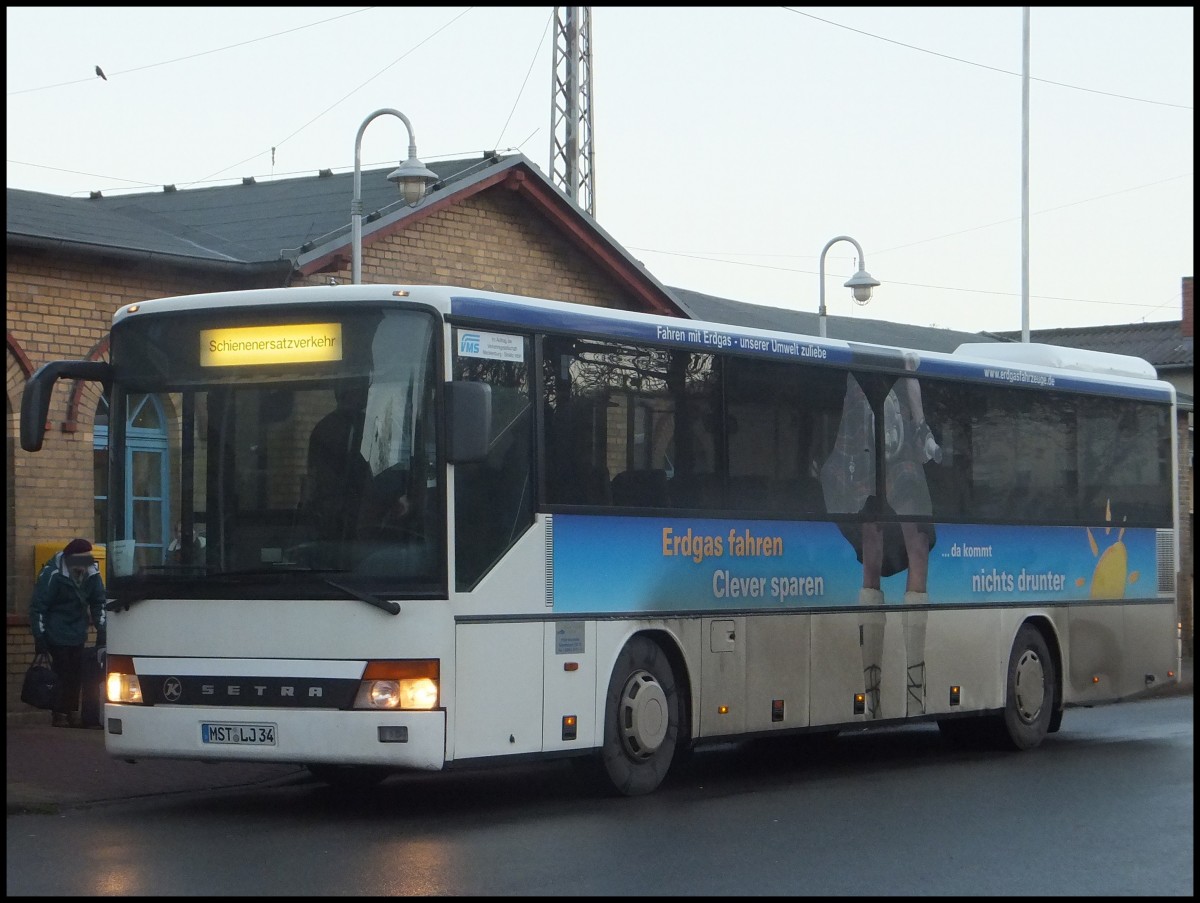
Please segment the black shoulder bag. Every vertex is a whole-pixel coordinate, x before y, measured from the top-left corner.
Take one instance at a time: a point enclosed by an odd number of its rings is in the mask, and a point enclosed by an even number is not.
[[[38,709],[50,710],[53,706],[58,677],[52,666],[48,653],[40,653],[35,656],[24,677],[21,694],[21,701]]]

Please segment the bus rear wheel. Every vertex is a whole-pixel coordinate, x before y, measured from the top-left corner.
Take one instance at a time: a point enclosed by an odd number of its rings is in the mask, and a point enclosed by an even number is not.
[[[606,701],[601,760],[604,775],[612,789],[623,795],[632,796],[650,793],[662,783],[674,759],[680,734],[681,705],[673,671],[666,655],[660,646],[648,638],[639,636],[631,639],[617,658],[609,683]]]
[[[1021,751],[1039,746],[1049,731],[1058,690],[1057,669],[1045,639],[1037,628],[1027,624],[1021,627],[1014,641],[1007,671],[1005,710],[1000,719],[1000,739],[1004,745]]]

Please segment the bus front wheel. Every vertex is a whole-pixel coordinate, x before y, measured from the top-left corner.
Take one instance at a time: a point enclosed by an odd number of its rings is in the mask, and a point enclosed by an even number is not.
[[[1055,664],[1043,635],[1037,628],[1026,623],[1018,632],[1012,648],[1007,673],[1005,710],[1001,718],[1001,740],[1018,751],[1037,747],[1049,732],[1058,688],[1058,676]]]
[[[673,671],[666,655],[660,646],[648,638],[639,636],[631,639],[617,658],[609,683],[606,701],[601,760],[604,774],[612,788],[623,795],[632,796],[650,793],[658,787],[666,776],[675,755],[680,733],[681,705]]]

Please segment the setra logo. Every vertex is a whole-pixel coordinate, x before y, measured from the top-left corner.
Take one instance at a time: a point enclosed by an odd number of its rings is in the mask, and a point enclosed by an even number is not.
[[[479,334],[475,333],[463,333],[460,335],[459,354],[477,355],[480,351],[481,343]]]
[[[181,681],[177,678],[172,676],[168,678],[164,681],[162,692],[165,701],[169,703],[179,702],[183,694],[183,689]]]

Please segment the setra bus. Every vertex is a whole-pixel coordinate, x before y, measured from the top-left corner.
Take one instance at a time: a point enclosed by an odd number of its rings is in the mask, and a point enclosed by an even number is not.
[[[1065,708],[1124,700],[1177,679],[1175,390],[1140,359],[1033,345],[965,345],[952,354],[918,352],[451,287],[359,285],[250,290],[159,299],[123,306],[113,316],[109,362],[48,362],[26,383],[21,412],[22,447],[39,450],[56,379],[98,380],[108,407],[106,748],[113,757],[296,762],[330,784],[369,785],[391,773],[566,756],[626,796],[652,792],[687,749],[708,742],[933,721],[950,737],[988,737],[1014,749],[1030,749],[1059,728]]]

